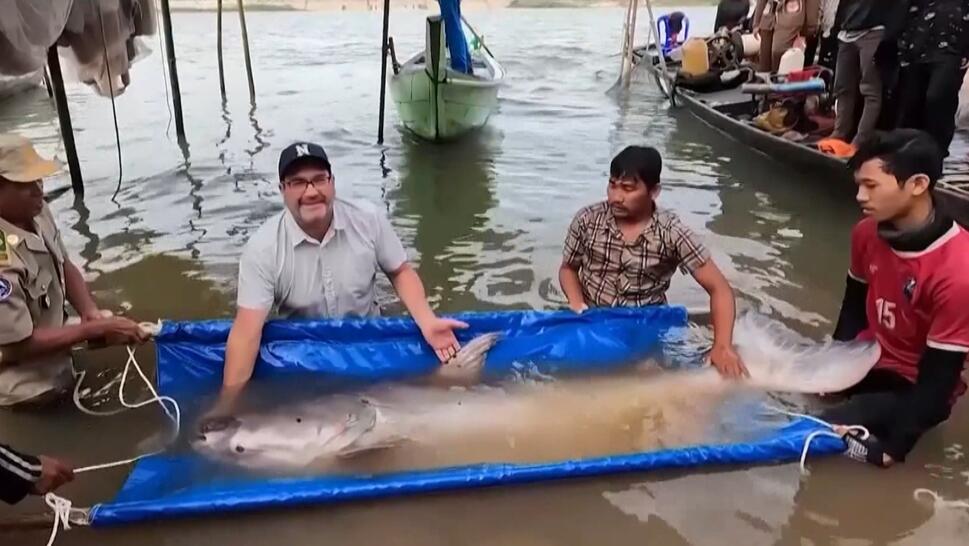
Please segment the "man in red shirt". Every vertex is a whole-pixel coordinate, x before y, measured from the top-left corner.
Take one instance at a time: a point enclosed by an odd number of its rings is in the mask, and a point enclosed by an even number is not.
[[[864,425],[872,434],[866,438],[856,433],[845,434],[849,457],[884,467],[903,460],[924,432],[946,420],[956,399],[967,390],[961,376],[969,348],[969,234],[933,205],[932,190],[942,171],[942,154],[932,138],[924,132],[906,129],[875,135],[861,146],[849,163],[858,186],[857,199],[866,217],[852,229],[851,256],[845,295],[834,338],[845,341],[861,337],[876,339],[883,350],[879,361],[865,379],[844,393],[849,399],[826,413],[826,420],[839,425]]]

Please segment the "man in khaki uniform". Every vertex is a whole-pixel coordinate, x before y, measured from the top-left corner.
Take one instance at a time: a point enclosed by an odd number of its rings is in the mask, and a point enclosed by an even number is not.
[[[0,406],[37,405],[54,400],[71,388],[74,376],[70,351],[72,346],[93,340],[107,344],[130,344],[144,342],[148,337],[135,322],[99,311],[81,273],[68,257],[59,231],[43,198],[42,179],[59,171],[57,163],[41,158],[27,139],[16,135],[0,135]],[[79,324],[65,325],[67,300],[82,319]]]
[[[818,34],[821,12],[821,0],[758,0],[755,9],[753,25],[761,40],[760,70],[774,72],[778,70],[781,59],[785,52],[795,46],[798,39],[808,40]],[[801,48],[806,48],[806,44],[801,44]]]

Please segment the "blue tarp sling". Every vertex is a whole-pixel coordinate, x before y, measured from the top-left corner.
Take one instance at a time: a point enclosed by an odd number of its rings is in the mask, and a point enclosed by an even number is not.
[[[753,464],[798,460],[806,437],[820,426],[807,420],[797,420],[773,429],[752,442],[695,446],[638,453],[537,464],[493,463],[374,475],[283,478],[227,477],[211,479],[210,463],[189,452],[152,456],[138,461],[115,500],[95,506],[91,514],[92,525],[106,525],[161,518],[316,503],[614,473],[729,464]],[[639,309],[597,309],[579,315],[566,311],[469,313],[455,316],[472,325],[459,336],[462,342],[482,333],[498,331],[504,334],[501,342],[488,354],[485,374],[503,377],[524,362],[544,373],[561,374],[616,365],[662,350],[665,342],[681,333],[688,317],[683,307],[664,306]],[[433,370],[437,361],[411,320],[402,318],[307,321],[272,321],[266,326],[253,380],[293,373],[317,373],[322,380],[381,381],[419,376]],[[181,402],[218,388],[221,381],[224,347],[230,325],[227,321],[167,322],[157,338],[159,390]],[[844,444],[830,437],[820,437],[811,446],[811,455],[841,452]]]

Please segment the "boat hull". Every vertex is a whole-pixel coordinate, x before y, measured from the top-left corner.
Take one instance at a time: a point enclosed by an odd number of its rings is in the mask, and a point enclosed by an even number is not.
[[[498,101],[498,85],[467,85],[456,79],[444,82],[435,82],[425,70],[407,70],[391,78],[390,87],[392,98],[396,105],[401,124],[407,129],[427,140],[438,141],[457,138],[486,125],[497,109]]]
[[[505,71],[475,35],[478,46],[471,52],[474,75],[460,73],[449,68],[443,23],[438,16],[429,16],[426,22],[425,50],[414,55],[400,67],[396,66],[390,81],[391,96],[396,105],[401,123],[406,129],[427,140],[440,141],[455,139],[484,126],[498,109],[498,94]]]
[[[845,160],[823,153],[812,147],[770,134],[731,115],[750,108],[750,100],[742,98],[739,94],[734,101],[722,100],[723,94],[706,94],[675,87],[669,83],[675,76],[675,66],[669,67],[670,73],[664,74],[658,63],[657,55],[654,48],[640,48],[637,52],[637,63],[645,63],[645,69],[650,71],[660,92],[668,96],[671,89],[674,96],[672,102],[683,107],[696,117],[728,136],[746,145],[753,150],[802,172],[813,172],[819,174],[825,189],[843,198],[854,199],[857,189]],[[937,204],[963,226],[969,226],[969,166],[960,164],[957,158],[966,156],[965,150],[950,155],[943,167],[943,177],[935,187],[934,196]]]

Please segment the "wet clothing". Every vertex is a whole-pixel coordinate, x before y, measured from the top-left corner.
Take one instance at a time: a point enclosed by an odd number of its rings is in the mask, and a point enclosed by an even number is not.
[[[710,260],[710,254],[694,233],[671,212],[657,208],[650,222],[635,241],[627,244],[607,202],[601,202],[581,209],[570,224],[564,247],[564,262],[576,269],[585,299],[589,306],[640,306],[666,303],[666,293],[676,269],[692,274]]]
[[[42,212],[34,220],[34,231],[26,231],[0,218],[0,237],[4,241],[0,248],[0,351],[7,345],[15,344],[29,339],[35,328],[58,328],[64,326],[66,290],[64,276],[64,264],[67,254],[58,228],[49,209],[45,204]],[[73,381],[73,370],[71,354],[66,352],[18,362],[9,362],[0,355],[0,406],[7,406],[34,399],[69,388]]]
[[[460,8],[460,0],[439,0],[441,16],[445,26],[445,37],[451,60],[451,67],[458,72],[472,74],[472,59],[463,30]]]
[[[406,252],[386,216],[373,205],[336,199],[333,203],[333,221],[323,240],[319,242],[305,234],[287,208],[266,221],[247,242],[240,262],[237,301],[239,308],[275,310],[279,316],[293,317],[378,316],[380,311],[376,298],[376,275],[378,271],[389,273],[396,271],[407,262]]]
[[[0,444],[0,499],[9,504],[17,503],[30,493],[35,483],[40,479],[42,467],[40,460],[36,457],[20,453],[5,445]]]
[[[844,404],[827,412],[825,418],[834,423],[866,426],[878,439],[881,446],[893,459],[902,461],[924,432],[948,418],[952,405],[967,388],[961,376],[969,349],[969,315],[963,311],[969,296],[969,279],[964,273],[969,265],[969,234],[938,211],[926,227],[912,233],[898,233],[869,219],[861,221],[852,232],[852,256],[843,305],[834,337],[840,340],[875,338],[883,350],[880,360],[862,382],[843,393],[849,398]]]

